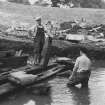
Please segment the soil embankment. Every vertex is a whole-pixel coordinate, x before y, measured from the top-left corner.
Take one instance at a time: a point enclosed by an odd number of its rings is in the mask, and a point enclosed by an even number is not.
[[[80,47],[84,47],[87,48],[88,52],[89,52],[89,56],[92,58],[99,59],[105,59],[105,43],[103,43],[103,46],[101,42],[99,43],[92,42],[88,43],[78,43],[74,44],[68,41],[60,40],[53,40],[52,43],[51,52],[51,56],[61,56],[65,57],[63,56],[74,58],[78,56],[79,54],[79,49]],[[19,40],[8,38],[9,39],[5,38],[1,38],[3,39],[0,38],[0,48],[2,50],[9,49],[13,49],[17,50],[22,49],[24,52],[32,54],[33,50],[33,44],[32,40]]]

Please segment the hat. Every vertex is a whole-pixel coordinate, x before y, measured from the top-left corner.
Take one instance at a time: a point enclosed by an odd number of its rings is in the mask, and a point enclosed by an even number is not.
[[[37,17],[34,19],[37,21],[41,20],[41,16]]]

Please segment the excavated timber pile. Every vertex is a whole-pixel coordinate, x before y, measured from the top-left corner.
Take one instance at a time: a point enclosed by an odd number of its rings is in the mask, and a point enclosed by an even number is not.
[[[17,50],[21,49],[25,51],[32,51],[33,49],[33,47],[32,40],[28,39],[17,38],[17,37],[9,35],[8,37],[8,35],[0,34],[0,48],[1,50],[12,49]]]
[[[89,52],[89,56],[92,58],[99,59],[105,59],[105,42],[101,43],[103,42],[96,42],[98,43],[95,42],[91,43],[93,42],[89,43],[81,43],[80,46],[82,46],[86,48],[87,48],[88,52]]]
[[[84,47],[87,48],[88,52],[89,50],[89,55],[91,58],[100,59],[105,59],[105,42],[97,42],[81,43],[72,43],[68,41],[64,40],[55,40],[53,39],[52,45],[51,50],[52,48],[51,56],[58,55],[56,56],[60,56],[73,57],[74,58],[78,56],[79,54],[79,49],[80,47]],[[0,37],[0,49],[3,50],[10,49],[14,49],[16,50],[21,49],[26,52],[32,53],[33,51],[33,44],[32,39],[28,39],[16,38],[15,36],[13,37],[14,36],[9,36],[1,34]]]
[[[105,42],[96,42],[82,43],[75,44],[68,41],[56,40],[53,41],[53,46],[59,49],[55,51],[57,52],[55,53],[59,56],[63,56],[72,57],[74,58],[78,56],[79,54],[79,49],[80,47],[84,47],[88,50],[89,54],[89,55],[91,58],[100,59],[105,59]]]

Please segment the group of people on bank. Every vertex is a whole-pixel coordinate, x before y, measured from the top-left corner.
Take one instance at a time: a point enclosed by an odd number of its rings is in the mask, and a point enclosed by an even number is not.
[[[91,73],[91,61],[88,56],[88,52],[86,48],[80,48],[80,56],[78,57],[77,58],[72,72],[69,78],[69,81],[67,85],[70,86],[74,86],[78,84],[81,84],[83,88],[84,87],[87,87],[88,85],[89,78]],[[45,41],[45,34],[47,34],[47,36],[52,38],[53,36],[52,32],[53,26],[51,23],[51,21],[48,21],[47,26],[49,27],[45,28],[44,29],[44,25],[43,27],[41,20],[42,22],[41,17],[38,17],[34,20],[36,20],[36,25],[34,29],[34,64],[40,64],[41,59],[41,55]]]

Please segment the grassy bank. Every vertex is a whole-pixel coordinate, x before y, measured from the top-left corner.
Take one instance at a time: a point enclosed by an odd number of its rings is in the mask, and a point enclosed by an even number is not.
[[[29,23],[30,25],[34,24],[34,20],[33,17],[35,17],[39,15],[42,15],[44,24],[47,20],[57,21],[55,22],[61,23],[65,21],[70,21],[74,19],[75,18],[80,18],[82,17],[86,18],[86,19],[89,24],[98,24],[105,23],[105,10],[101,9],[91,9],[85,8],[87,9],[77,8],[65,9],[55,8],[45,7],[33,6],[18,4],[12,3],[8,3],[0,2],[0,23],[3,24],[8,25],[12,24],[13,21],[16,21],[17,23],[22,22]]]

